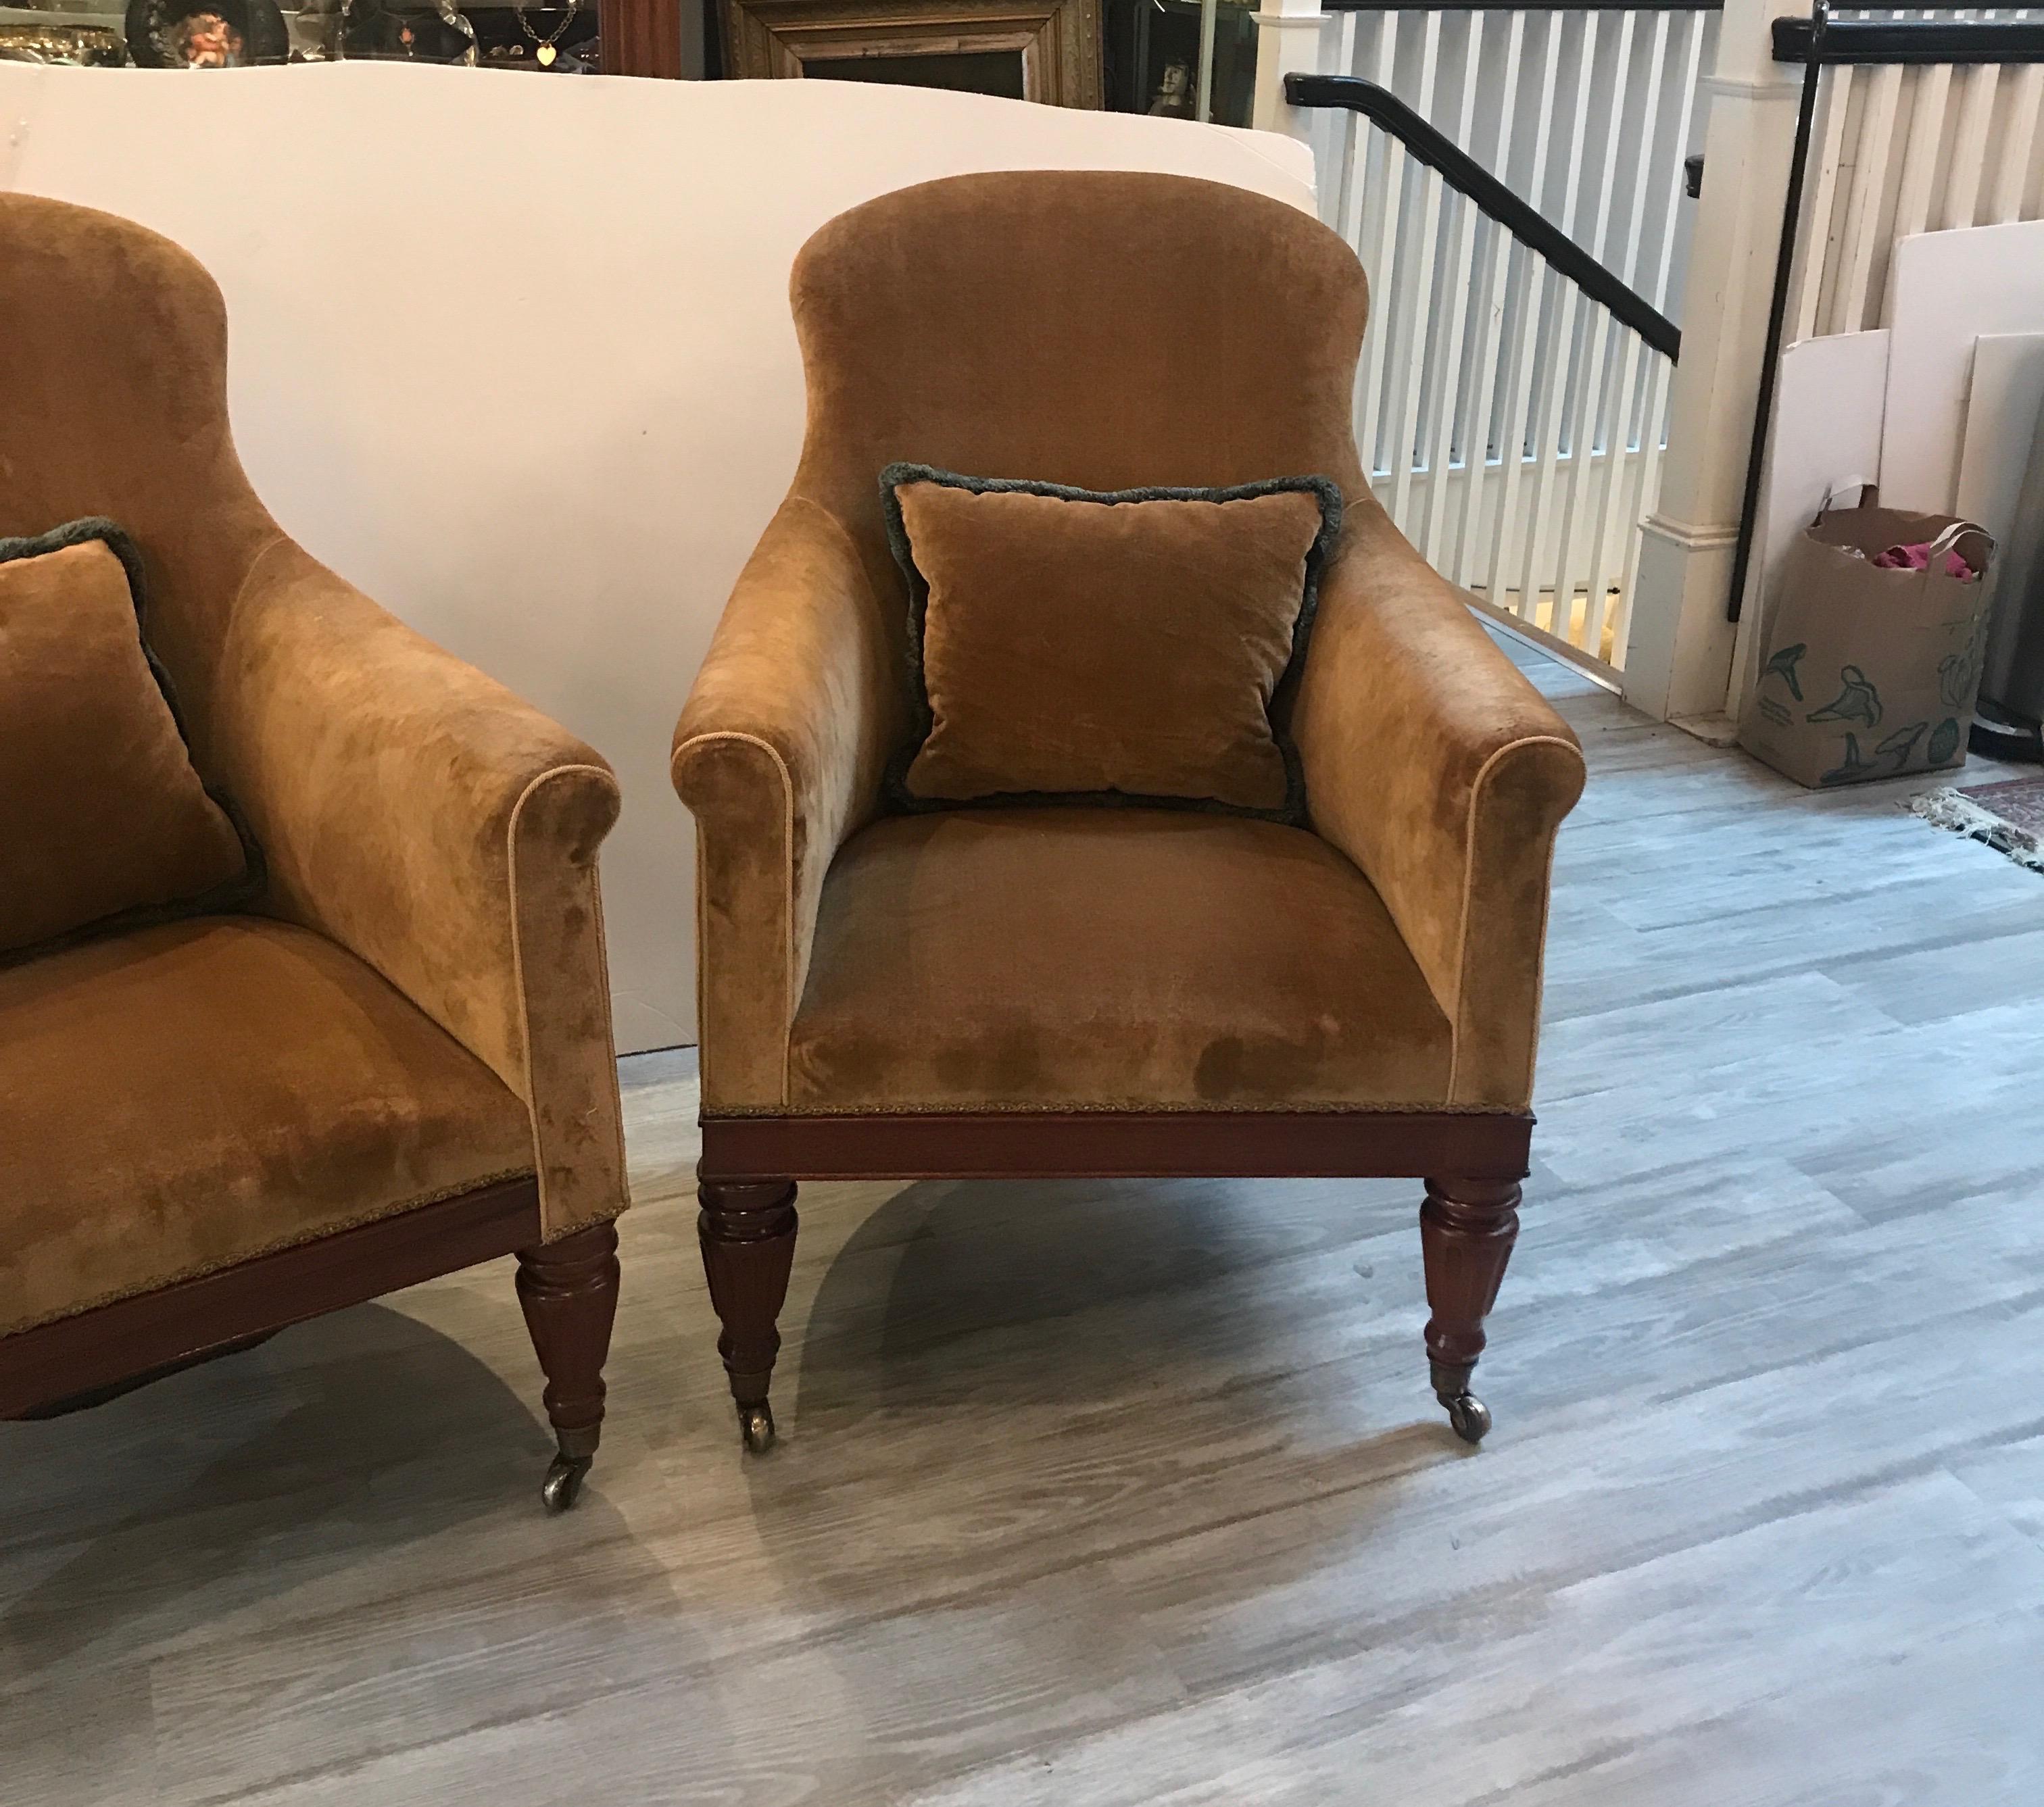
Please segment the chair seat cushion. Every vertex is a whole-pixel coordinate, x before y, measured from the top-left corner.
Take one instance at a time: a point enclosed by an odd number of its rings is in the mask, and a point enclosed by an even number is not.
[[[1377,894],[1354,864],[1309,831],[1254,819],[1158,811],[971,810],[881,820],[849,841],[825,878],[810,972],[790,1034],[789,1099],[791,1110],[1412,1107],[1447,1099],[1451,1030]]]
[[[494,1075],[367,966],[321,936],[272,920],[224,915],[167,924],[75,947],[0,971],[0,1334],[213,1270],[534,1168],[528,1112]]]

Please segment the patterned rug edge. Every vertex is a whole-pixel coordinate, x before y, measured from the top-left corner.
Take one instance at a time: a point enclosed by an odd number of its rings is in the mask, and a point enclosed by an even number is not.
[[[1948,787],[1923,793],[1908,800],[1907,808],[1936,827],[1982,842],[2027,869],[2044,874],[2044,842],[2038,835],[2003,819],[1970,800],[1965,792]]]

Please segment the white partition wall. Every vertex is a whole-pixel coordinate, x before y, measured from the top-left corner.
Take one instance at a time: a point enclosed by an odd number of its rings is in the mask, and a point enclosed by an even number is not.
[[[732,580],[792,474],[803,422],[801,379],[785,291],[793,255],[817,224],[857,201],[916,181],[982,168],[1094,167],[1158,170],[1230,182],[1312,208],[1311,156],[1302,145],[1267,134],[857,82],[526,82],[492,73],[369,63],[206,75],[0,66],[0,186],[97,205],[141,221],[187,245],[219,279],[230,308],[232,397],[244,462],[280,520],[313,552],[409,621],[544,707],[617,764],[626,806],[603,863],[620,1046],[628,1050],[694,1040],[693,829],[667,777],[670,730]]]

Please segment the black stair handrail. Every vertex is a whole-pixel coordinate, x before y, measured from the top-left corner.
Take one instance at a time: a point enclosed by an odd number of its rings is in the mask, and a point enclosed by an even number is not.
[[[1870,21],[1827,18],[1820,33],[1815,18],[1785,17],[1773,21],[1773,57],[1778,62],[1807,66],[2026,63],[2044,62],[2044,21],[1958,20]]]
[[[1531,11],[1535,12],[1721,12],[1723,0],[1322,0],[1322,10],[1327,13]]]
[[[1285,100],[1294,107],[1341,107],[1362,114],[1400,142],[1416,161],[1434,170],[1455,190],[1640,337],[1650,347],[1674,361],[1679,359],[1681,330],[1642,295],[1404,102],[1377,84],[1355,76],[1293,72],[1285,78]]]

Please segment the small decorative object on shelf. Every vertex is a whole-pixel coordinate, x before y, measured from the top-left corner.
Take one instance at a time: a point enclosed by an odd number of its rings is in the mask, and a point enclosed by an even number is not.
[[[1114,110],[1189,120],[1199,116],[1199,70],[1206,22],[1202,0],[1102,0],[1108,63],[1108,106]],[[1208,117],[1215,123],[1247,127],[1253,114],[1257,38],[1254,0],[1218,0],[1212,17],[1213,72],[1208,97]]]
[[[320,63],[339,59],[342,53],[340,41],[345,15],[344,0],[300,0],[296,10],[286,16],[291,40],[290,61],[294,63]]]
[[[342,59],[417,61],[471,67],[478,63],[477,33],[473,22],[449,0],[442,0],[433,8],[387,6],[382,0],[344,0],[338,53]]]
[[[1191,118],[1195,110],[1190,64],[1181,60],[1166,63],[1157,90],[1147,110],[1150,116]]]
[[[131,0],[125,16],[128,48],[136,66],[149,68],[223,68],[282,63],[289,59],[290,37],[282,13],[271,0]]]
[[[582,6],[580,0],[563,7],[518,4],[494,6],[469,0],[478,34],[478,56],[483,67],[558,75],[601,72],[604,66],[597,10]]]
[[[578,17],[578,0],[572,1],[555,27],[543,38],[535,29],[523,5],[516,7],[517,21],[526,39],[536,46],[532,56],[542,68],[550,67],[556,60],[558,41]]]

